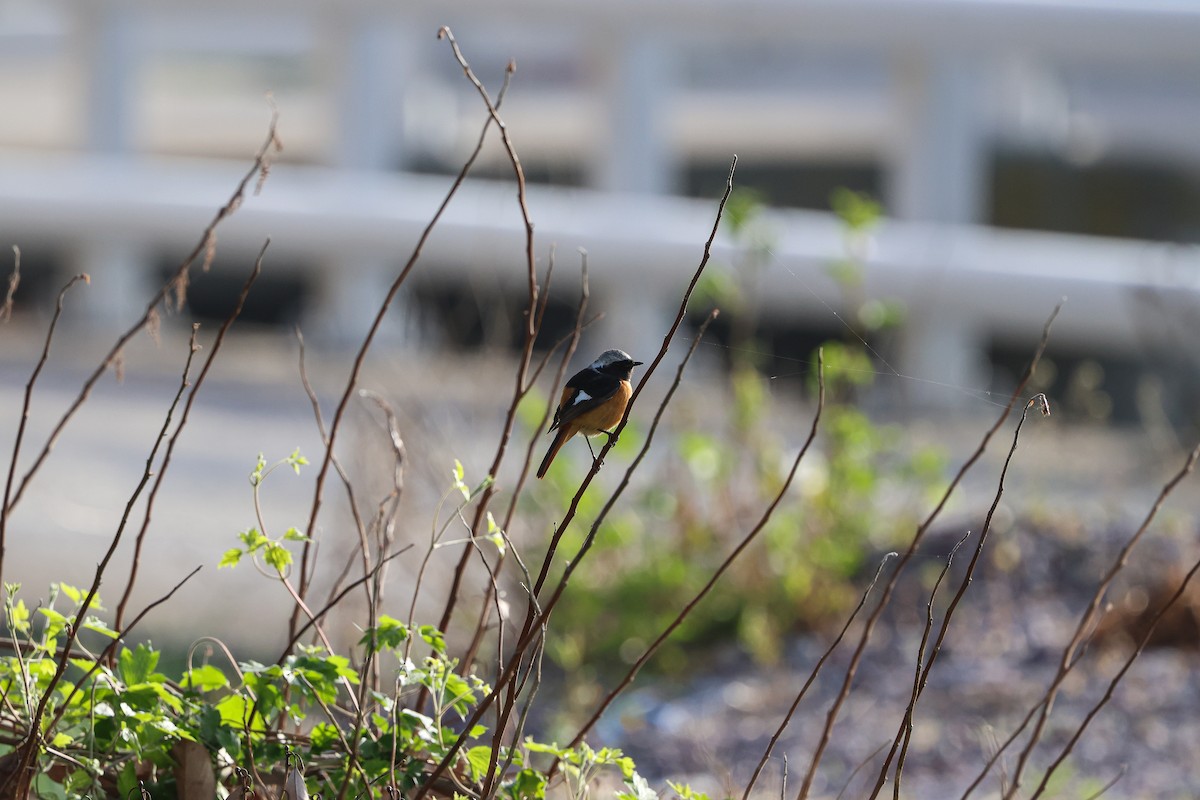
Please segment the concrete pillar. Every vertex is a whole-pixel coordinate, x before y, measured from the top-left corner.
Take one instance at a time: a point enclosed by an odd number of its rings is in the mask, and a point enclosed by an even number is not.
[[[896,78],[897,128],[888,177],[888,206],[890,214],[900,219],[958,223],[980,222],[986,205],[989,142],[984,105],[985,78],[981,64],[964,56],[908,54],[897,61]]]
[[[646,291],[619,291],[614,295],[606,294],[592,300],[593,308],[604,308],[605,317],[596,333],[585,338],[581,345],[583,351],[595,350],[593,356],[606,349],[615,348],[627,351],[637,360],[648,363],[658,351],[669,326],[677,312],[678,300]]]
[[[968,313],[951,308],[946,303],[935,300],[925,306],[911,305],[901,334],[899,368],[903,374],[918,379],[903,381],[904,396],[915,407],[926,409],[972,408],[972,398],[988,388],[990,378],[986,358],[986,333]]]
[[[321,60],[329,79],[330,103],[335,125],[330,161],[335,166],[351,169],[385,170],[401,168],[404,163],[403,120],[404,88],[415,72],[413,65],[417,51],[414,31],[403,25],[399,15],[384,13],[374,8],[358,11],[339,8],[320,19],[325,30],[319,39],[322,43]]]
[[[989,137],[986,123],[985,76],[979,60],[952,54],[938,55],[909,53],[899,60],[896,71],[897,133],[889,167],[887,204],[890,214],[900,219],[948,224],[981,223],[986,206]],[[936,286],[931,286],[931,299],[923,305],[910,305],[903,333],[899,369],[908,375],[937,382],[906,381],[908,397],[922,407],[959,408],[970,402],[969,395],[954,387],[981,390],[988,384],[984,346],[986,333],[971,317],[947,306],[936,297]]]
[[[631,26],[611,35],[593,37],[598,46],[591,53],[593,73],[597,76],[597,87],[605,112],[606,126],[600,147],[591,166],[591,186],[604,190],[666,195],[674,190],[677,182],[677,166],[666,136],[666,125],[674,80],[675,57],[669,40],[653,31],[643,31]]]
[[[92,151],[108,153],[125,153],[133,150],[137,76],[141,58],[133,11],[118,4],[90,3],[80,4],[74,17],[76,27],[74,31],[82,78],[85,128],[84,147]]]
[[[358,345],[366,335],[398,271],[400,266],[384,259],[358,256],[324,264],[316,277],[313,296],[314,300],[306,311],[303,330],[312,341],[328,348],[352,348]],[[407,292],[403,288],[392,303],[389,312],[376,336],[376,342],[393,345],[415,340],[418,334],[413,316],[405,312],[411,301]]]
[[[102,332],[110,332],[125,329],[139,318],[159,285],[152,274],[153,266],[146,251],[138,245],[113,239],[101,238],[88,240],[75,251],[70,267],[72,274],[83,272],[90,276],[90,285],[77,287],[72,290],[70,320]]]

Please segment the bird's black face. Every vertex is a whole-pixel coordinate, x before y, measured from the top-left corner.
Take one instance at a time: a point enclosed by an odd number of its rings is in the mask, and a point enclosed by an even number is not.
[[[610,362],[597,367],[597,371],[623,380],[629,380],[634,367],[643,364],[628,358],[622,359]]]

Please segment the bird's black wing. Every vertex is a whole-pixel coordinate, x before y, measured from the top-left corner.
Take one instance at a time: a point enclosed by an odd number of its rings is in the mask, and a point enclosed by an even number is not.
[[[619,379],[588,367],[578,372],[569,379],[564,388],[562,397],[550,431],[611,399],[617,391],[620,383]]]

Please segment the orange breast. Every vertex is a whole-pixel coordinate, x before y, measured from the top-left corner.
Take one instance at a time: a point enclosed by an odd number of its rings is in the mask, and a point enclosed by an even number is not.
[[[589,436],[597,435],[614,427],[618,424],[624,415],[625,409],[632,394],[631,384],[627,381],[621,381],[614,397],[600,407],[584,413],[575,421],[580,432]]]

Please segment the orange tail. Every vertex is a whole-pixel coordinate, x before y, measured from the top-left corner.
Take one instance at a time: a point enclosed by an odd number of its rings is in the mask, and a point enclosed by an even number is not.
[[[537,472],[537,478],[542,479],[545,475],[552,462],[563,445],[575,432],[574,428],[570,425],[559,429],[552,443]]]

